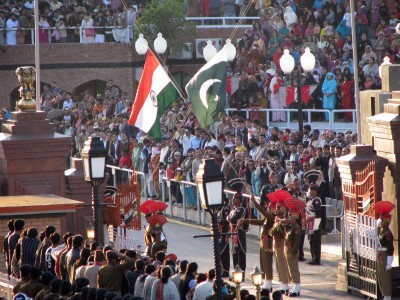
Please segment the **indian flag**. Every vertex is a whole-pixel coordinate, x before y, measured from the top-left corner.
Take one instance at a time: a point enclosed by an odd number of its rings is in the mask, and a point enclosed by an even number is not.
[[[152,52],[148,50],[144,67],[129,120],[128,124],[138,128],[147,133],[157,140],[161,140],[160,119],[161,115],[167,108],[171,106],[173,102],[179,98],[179,94],[166,71]]]

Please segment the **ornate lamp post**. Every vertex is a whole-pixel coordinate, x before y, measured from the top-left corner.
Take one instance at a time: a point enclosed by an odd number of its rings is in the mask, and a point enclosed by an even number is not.
[[[224,176],[214,159],[203,159],[196,176],[196,181],[198,188],[202,207],[208,212],[210,213],[212,230],[213,242],[214,260],[216,276],[216,295],[218,300],[222,300],[222,278],[221,276],[222,272],[220,250],[219,241],[220,237],[220,233],[218,229],[217,215],[223,204],[223,184]]]
[[[262,274],[258,267],[256,266],[254,270],[250,275],[251,275],[253,285],[256,287],[256,299],[259,300],[260,300],[260,287],[262,283]]]
[[[86,142],[81,155],[83,160],[84,168],[84,176],[86,181],[91,184],[92,188],[92,203],[93,213],[94,235],[94,240],[99,241],[100,226],[99,221],[99,213],[100,207],[98,189],[101,183],[104,181],[106,168],[106,160],[107,152],[104,147],[103,143],[100,139],[100,137],[90,137]]]
[[[236,285],[236,298],[237,300],[241,300],[240,291],[240,285],[243,281],[243,271],[238,264],[232,272],[232,275],[233,281]]]
[[[299,72],[298,74],[294,75],[296,80],[297,90],[298,108],[298,112],[299,130],[302,134],[303,130],[303,117],[302,108],[303,102],[301,96],[301,84],[302,74]],[[291,74],[295,66],[295,61],[292,55],[290,55],[289,50],[285,49],[284,54],[280,59],[280,64],[282,71],[286,74]],[[303,69],[306,73],[310,72],[314,69],[315,65],[315,56],[311,53],[309,48],[307,47],[304,53],[300,59],[301,65]]]

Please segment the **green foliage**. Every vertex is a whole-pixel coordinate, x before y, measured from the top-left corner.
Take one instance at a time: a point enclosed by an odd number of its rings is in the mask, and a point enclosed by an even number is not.
[[[158,32],[161,32],[164,38],[166,39],[172,53],[184,49],[185,47],[184,41],[179,38],[183,35],[194,36],[196,35],[196,27],[194,23],[186,20],[185,15],[183,10],[184,6],[184,0],[154,0],[149,3],[139,20],[135,29],[135,37],[138,37],[139,33],[143,33],[145,38],[148,42],[149,46],[153,49],[153,44]],[[169,53],[168,48],[166,55],[167,57]]]

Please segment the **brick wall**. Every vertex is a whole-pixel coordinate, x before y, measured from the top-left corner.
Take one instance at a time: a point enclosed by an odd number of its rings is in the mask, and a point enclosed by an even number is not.
[[[3,251],[3,237],[7,234],[8,230],[7,223],[9,219],[13,219],[20,218],[24,219],[25,223],[25,228],[36,227],[39,233],[45,229],[47,225],[52,225],[56,227],[57,231],[61,233],[61,234],[66,233],[61,230],[65,230],[65,217],[58,215],[54,216],[44,215],[37,215],[35,216],[11,216],[8,218],[4,218],[0,219],[0,234],[1,240],[0,247],[1,251],[0,258],[0,272],[6,272]]]
[[[109,79],[113,79],[116,85],[126,92],[133,98],[134,90],[134,82],[135,66],[142,68],[144,57],[137,55],[133,44],[113,43],[106,43],[104,44],[53,44],[41,45],[41,53],[40,58],[42,67],[41,72],[41,82],[48,83],[56,79],[62,89],[68,91],[73,92],[76,87],[86,82],[94,80],[100,80],[105,81]],[[18,45],[20,46],[5,47],[7,53],[0,53],[0,103],[0,107],[10,105],[10,95],[12,91],[19,87],[19,83],[15,74],[15,70],[18,66],[29,65],[34,65],[34,45]],[[214,29],[199,29],[197,38],[223,38],[224,40],[232,35],[232,29],[212,28]],[[199,60],[189,64],[182,64],[170,65],[170,72],[174,73],[179,71],[193,74],[200,68],[204,61]],[[231,40],[234,40],[242,35],[244,29],[239,29]],[[194,42],[194,36],[187,37],[183,36],[182,39],[188,42]],[[93,64],[98,64],[94,68]]]

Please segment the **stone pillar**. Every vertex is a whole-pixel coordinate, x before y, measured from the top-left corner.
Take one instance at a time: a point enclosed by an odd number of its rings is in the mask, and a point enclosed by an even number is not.
[[[380,114],[367,118],[373,140],[374,148],[377,154],[382,157],[387,159],[389,163],[388,170],[383,179],[384,185],[382,197],[384,200],[393,202],[396,206],[395,210],[392,214],[391,228],[393,232],[395,241],[395,265],[399,264],[399,229],[399,220],[398,215],[400,212],[399,202],[400,196],[400,184],[398,184],[400,177],[400,91],[392,91],[392,98],[384,106],[384,112]]]
[[[342,181],[347,181],[356,182],[356,172],[365,169],[370,161],[376,161],[376,187],[377,194],[376,192],[377,201],[382,200],[381,195],[383,187],[383,178],[387,164],[387,160],[376,155],[374,152],[373,146],[369,145],[350,145],[351,153],[336,160]],[[347,282],[347,265],[346,260],[343,260],[338,263],[338,280],[336,285],[336,289],[342,291],[348,291]],[[345,236],[342,230],[342,240]]]
[[[70,141],[71,137],[55,133],[53,125],[45,118],[45,113],[40,111],[38,112],[12,112],[9,120],[2,124],[2,132],[0,135],[0,169],[1,193],[3,196],[49,194],[53,194],[61,196],[65,196],[65,187],[64,174]]]

